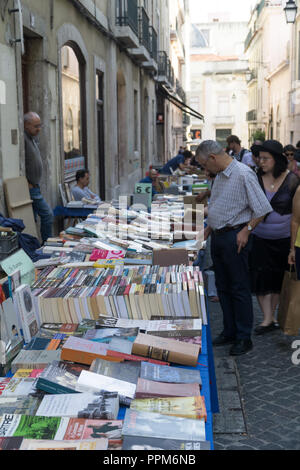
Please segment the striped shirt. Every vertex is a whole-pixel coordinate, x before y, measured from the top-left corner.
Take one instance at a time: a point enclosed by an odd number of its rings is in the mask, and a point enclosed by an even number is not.
[[[208,215],[207,224],[214,230],[218,230],[228,226],[234,226],[250,222],[250,220],[262,217],[271,212],[272,208],[258,181],[256,174],[247,166],[234,159],[227,168],[216,176],[212,189],[210,201],[208,208]]]

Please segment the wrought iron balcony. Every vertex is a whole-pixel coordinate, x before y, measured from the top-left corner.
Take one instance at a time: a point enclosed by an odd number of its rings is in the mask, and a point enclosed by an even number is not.
[[[150,54],[152,47],[151,43],[150,30],[150,21],[145,9],[143,7],[139,7],[139,35],[140,45],[144,46]]]
[[[157,63],[158,59],[158,36],[154,28],[151,25],[150,30],[150,34],[151,52],[151,56]]]
[[[168,73],[168,57],[165,51],[160,51],[158,54],[158,73],[159,75],[167,77]]]
[[[121,40],[127,47],[138,47],[139,28],[138,13],[138,5],[137,0],[116,0],[116,34],[117,38]]]
[[[186,94],[180,83],[178,79],[176,79],[176,92],[177,94],[183,102],[186,102]]]
[[[256,121],[257,119],[257,112],[256,110],[252,110],[246,113],[246,119],[248,122],[251,121]]]

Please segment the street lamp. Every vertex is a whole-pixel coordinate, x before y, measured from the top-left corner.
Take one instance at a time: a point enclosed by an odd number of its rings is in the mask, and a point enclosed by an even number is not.
[[[287,23],[295,23],[295,21],[297,13],[297,5],[296,5],[294,0],[288,0],[284,9],[286,15],[286,19]]]

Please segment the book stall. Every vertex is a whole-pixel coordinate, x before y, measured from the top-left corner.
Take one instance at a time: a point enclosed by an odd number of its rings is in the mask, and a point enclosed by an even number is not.
[[[68,450],[213,450],[212,413],[219,412],[208,315],[202,273],[191,262],[201,246],[201,237],[196,227],[203,227],[203,211],[184,207],[184,197],[163,195],[152,204],[151,212],[123,207],[113,202],[102,204],[84,221],[62,232],[59,237],[48,240],[41,251],[49,258],[33,263],[21,249],[2,262],[1,267],[8,277],[3,289],[7,294],[0,307],[1,333],[0,366],[0,450],[17,450],[59,449]]]

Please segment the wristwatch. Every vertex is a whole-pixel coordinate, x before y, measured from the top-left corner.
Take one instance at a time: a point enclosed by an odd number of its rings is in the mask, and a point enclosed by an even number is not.
[[[248,227],[248,232],[250,232],[254,229],[253,228],[249,223],[248,225],[247,229]]]

